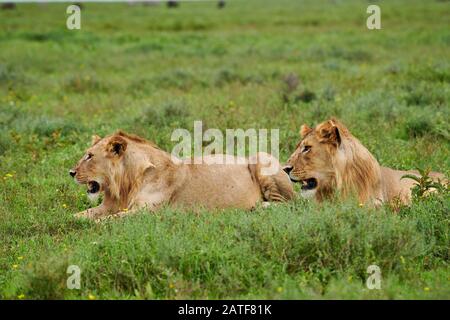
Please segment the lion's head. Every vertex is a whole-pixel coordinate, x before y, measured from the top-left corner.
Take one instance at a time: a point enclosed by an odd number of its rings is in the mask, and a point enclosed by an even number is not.
[[[352,136],[347,128],[336,119],[331,119],[320,124],[313,128],[303,125],[300,131],[301,139],[294,152],[290,157],[285,168],[292,181],[301,183],[302,195],[306,197],[314,197],[319,201],[329,196],[338,190],[345,195],[353,192],[357,194],[361,202],[365,202],[370,199],[374,199],[381,196],[380,173],[380,168],[377,161],[371,154],[356,138]]]
[[[76,166],[69,171],[70,175],[74,178],[77,183],[87,185],[88,196],[92,199],[97,197],[101,192],[105,192],[109,197],[121,203],[125,206],[129,195],[139,182],[139,178],[143,175],[144,171],[154,166],[150,158],[150,153],[146,154],[142,154],[143,146],[154,149],[156,148],[144,139],[118,131],[117,133],[103,138],[95,135],[92,139],[92,144],[86,151],[84,155],[78,162]]]

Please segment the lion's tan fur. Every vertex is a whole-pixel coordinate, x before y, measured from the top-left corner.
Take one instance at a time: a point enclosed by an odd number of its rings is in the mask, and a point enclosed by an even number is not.
[[[305,125],[301,129],[302,139],[288,161],[288,165],[293,166],[290,174],[291,178],[301,180],[317,177],[318,185],[314,195],[316,199],[320,201],[338,191],[344,198],[355,193],[361,203],[371,203],[377,205],[383,202],[390,202],[399,201],[404,204],[408,204],[411,199],[411,189],[414,185],[414,181],[410,179],[401,179],[403,175],[408,174],[418,175],[417,171],[400,171],[382,167],[366,147],[356,138],[350,132],[342,123],[335,119],[331,119],[318,125],[313,129]],[[443,177],[438,173],[431,173],[434,178]],[[309,151],[305,152],[309,146]]]
[[[83,157],[74,169],[76,173],[75,177],[78,182],[84,184],[94,180],[99,182],[104,195],[102,204],[98,207],[87,210],[77,215],[95,218],[126,211],[144,208],[154,210],[164,203],[175,206],[187,207],[222,208],[237,208],[250,209],[254,207],[258,201],[285,201],[293,198],[293,189],[288,177],[280,168],[274,175],[266,176],[261,173],[262,168],[267,165],[266,161],[271,161],[279,166],[276,159],[267,154],[259,153],[257,157],[259,161],[254,164],[247,159],[241,159],[243,164],[205,164],[224,155],[215,155],[202,158],[207,163],[195,164],[190,164],[185,161],[173,162],[171,156],[143,138],[120,131],[106,138],[94,137],[92,146],[86,152],[91,158]]]

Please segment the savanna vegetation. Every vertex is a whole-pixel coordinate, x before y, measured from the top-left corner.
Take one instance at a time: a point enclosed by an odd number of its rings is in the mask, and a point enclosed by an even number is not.
[[[224,9],[218,9],[215,2],[182,3],[172,10],[163,5],[83,4],[81,30],[66,30],[66,4],[18,4],[16,9],[0,11],[0,299],[195,299],[199,298],[342,299],[411,299],[450,299],[450,196],[445,190],[426,198],[418,191],[412,205],[395,211],[386,206],[376,211],[353,202],[330,201],[320,205],[300,199],[293,202],[252,211],[183,212],[166,208],[155,214],[142,214],[99,224],[74,219],[73,214],[89,207],[84,188],[75,184],[67,172],[83,154],[93,134],[106,135],[120,128],[147,138],[169,152],[176,142],[169,140],[174,128],[193,130],[193,120],[202,120],[205,128],[255,128],[280,129],[280,161],[286,161],[299,139],[298,132],[302,122],[312,125],[332,116],[339,117],[384,165],[400,169],[431,168],[449,175],[450,167],[450,57],[449,1],[377,1],[382,13],[382,30],[366,29],[368,1],[268,1],[228,1]],[[366,288],[367,266],[377,264],[383,273],[380,291]],[[78,265],[81,269],[81,290],[68,290],[66,284],[68,265]]]

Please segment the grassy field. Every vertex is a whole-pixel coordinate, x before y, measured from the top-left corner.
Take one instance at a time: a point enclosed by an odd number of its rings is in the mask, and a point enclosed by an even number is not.
[[[450,197],[441,194],[416,202],[397,213],[387,208],[374,211],[350,202],[318,205],[302,200],[250,212],[236,211],[192,213],[165,209],[155,214],[145,214],[99,224],[76,220],[71,215],[89,207],[84,188],[76,185],[67,172],[83,154],[93,134],[105,135],[119,128],[146,137],[168,151],[176,144],[169,139],[174,128],[193,129],[193,120],[202,120],[207,128],[280,128],[280,160],[285,162],[297,143],[301,123],[315,124],[333,115],[341,119],[384,165],[402,169],[428,168],[450,174],[450,56],[449,1],[376,1],[382,12],[382,31],[369,31],[366,27],[368,1],[241,1],[230,1],[222,11],[213,3],[183,3],[176,10],[161,6],[129,6],[125,4],[84,4],[81,30],[66,30],[66,5],[19,4],[16,10],[0,11],[0,299],[195,299],[199,298],[342,299],[450,299]],[[377,264],[382,270],[382,290],[366,289],[367,266]],[[81,269],[81,290],[66,289],[67,266],[78,265]],[[300,79],[296,88],[288,77]]]

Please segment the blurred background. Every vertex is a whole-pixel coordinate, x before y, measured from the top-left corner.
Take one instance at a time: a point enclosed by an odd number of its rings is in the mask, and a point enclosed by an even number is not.
[[[204,128],[280,128],[283,158],[295,145],[299,126],[304,122],[312,124],[334,115],[348,123],[381,161],[393,166],[408,167],[429,163],[422,157],[423,151],[437,153],[434,164],[438,167],[448,161],[447,148],[436,148],[442,145],[448,146],[449,50],[449,3],[444,1],[380,1],[382,30],[368,30],[366,25],[368,1],[341,1],[238,0],[233,1],[162,1],[111,3],[81,3],[81,30],[67,30],[66,25],[68,3],[3,3],[0,12],[0,89],[2,106],[0,151],[3,155],[16,143],[34,145],[29,140],[46,141],[51,149],[58,143],[72,143],[94,131],[104,135],[120,127],[150,138],[165,148],[171,149],[170,134],[174,128],[183,127],[192,130],[192,120],[204,120]],[[405,153],[396,158],[398,148]],[[380,139],[380,132],[389,133]]]

